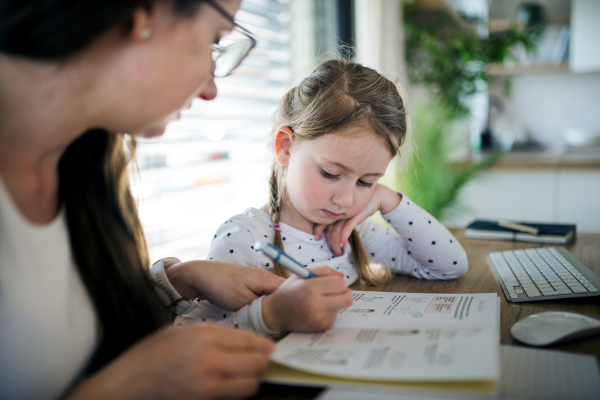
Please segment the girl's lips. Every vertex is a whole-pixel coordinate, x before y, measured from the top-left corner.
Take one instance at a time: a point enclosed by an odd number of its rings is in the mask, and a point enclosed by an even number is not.
[[[323,209],[322,212],[327,216],[331,218],[336,218],[341,216],[343,214],[339,214],[328,211]]]

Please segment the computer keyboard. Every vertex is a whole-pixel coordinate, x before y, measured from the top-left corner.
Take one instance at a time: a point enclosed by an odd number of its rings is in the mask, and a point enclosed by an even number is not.
[[[600,278],[593,273],[572,254],[564,248],[546,247],[512,251],[494,252],[489,254],[488,261],[506,297],[509,302],[520,302],[594,296],[599,296]]]

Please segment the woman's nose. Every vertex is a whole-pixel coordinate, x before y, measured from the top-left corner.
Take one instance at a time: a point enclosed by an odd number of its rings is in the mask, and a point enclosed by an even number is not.
[[[212,100],[216,97],[217,93],[217,87],[214,78],[211,78],[208,84],[202,91],[199,95],[199,99],[200,98],[204,100]]]

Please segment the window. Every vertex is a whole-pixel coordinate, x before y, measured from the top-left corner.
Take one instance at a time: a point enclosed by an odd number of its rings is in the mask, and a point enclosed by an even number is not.
[[[273,0],[244,0],[235,20],[253,33],[259,42],[232,76],[217,80],[218,96],[212,101],[195,100],[191,108],[183,113],[179,121],[169,124],[162,138],[150,140],[139,140],[137,155],[140,174],[132,179],[133,194],[139,201],[139,211],[149,248],[151,260],[171,256],[187,259],[200,259],[205,256],[214,232],[227,218],[251,206],[260,207],[268,200],[267,182],[271,157],[268,147],[268,140],[271,129],[271,117],[283,95],[289,89],[290,73],[290,35],[289,30],[290,14],[286,2]]]

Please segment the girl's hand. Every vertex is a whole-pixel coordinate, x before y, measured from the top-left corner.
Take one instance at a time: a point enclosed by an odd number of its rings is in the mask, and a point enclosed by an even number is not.
[[[302,279],[295,275],[289,278],[274,292],[263,299],[262,306],[263,317],[265,324],[270,330],[282,332],[294,331],[307,332],[315,332],[322,331],[331,327],[338,313],[341,309],[352,305],[352,294],[343,279],[343,274],[328,267],[316,267],[309,270],[319,277],[308,279]]]
[[[249,331],[237,330],[219,325],[192,325],[164,329],[140,341],[97,373],[86,380],[72,391],[66,400],[87,399],[133,399],[142,398],[165,399],[191,399],[242,398],[252,395],[257,391],[261,374],[267,364],[267,357],[273,350],[273,343],[267,339]]]
[[[371,197],[364,208],[358,212],[358,214],[348,219],[338,221],[329,225],[315,225],[313,232],[316,240],[320,240],[324,231],[329,246],[336,256],[341,256],[343,253],[343,248],[348,240],[353,230],[368,217],[379,211],[384,215],[394,210],[399,204],[402,198],[400,194],[380,184],[377,183]]]
[[[207,300],[213,304],[224,309],[235,311],[264,295],[274,292],[286,279],[277,276],[259,268],[252,268],[219,261],[190,261],[172,265],[166,270],[169,280],[178,292],[185,298]]]

